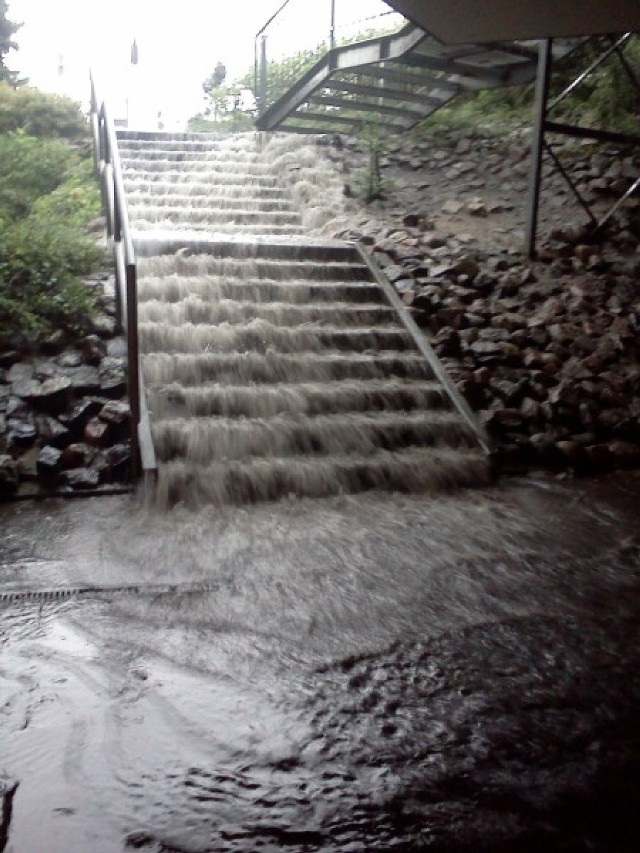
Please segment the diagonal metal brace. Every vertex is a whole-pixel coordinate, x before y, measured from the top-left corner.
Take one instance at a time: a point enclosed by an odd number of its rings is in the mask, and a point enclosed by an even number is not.
[[[543,143],[545,150],[552,160],[555,167],[564,179],[574,195],[576,199],[591,221],[592,225],[597,226],[598,222],[592,211],[590,206],[579,190],[576,184],[561,162],[550,144],[545,140]]]

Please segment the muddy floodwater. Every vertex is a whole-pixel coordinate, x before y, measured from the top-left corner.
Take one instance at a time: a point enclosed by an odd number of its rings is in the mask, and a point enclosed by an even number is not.
[[[163,515],[128,496],[1,506],[0,583],[0,849],[17,853],[60,853],[286,851],[624,851],[640,850],[640,478],[627,475],[604,482],[575,484],[535,479],[426,499],[373,495],[187,512],[179,507]],[[50,597],[22,596],[28,589],[57,592]]]

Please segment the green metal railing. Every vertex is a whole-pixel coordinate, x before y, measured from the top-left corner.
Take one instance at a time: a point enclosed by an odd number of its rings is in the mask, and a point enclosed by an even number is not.
[[[292,86],[292,84],[329,51],[335,47],[398,31],[407,23],[405,17],[392,10],[383,0],[322,0],[312,3],[307,0],[284,0],[256,34],[254,41],[254,90],[259,116]]]

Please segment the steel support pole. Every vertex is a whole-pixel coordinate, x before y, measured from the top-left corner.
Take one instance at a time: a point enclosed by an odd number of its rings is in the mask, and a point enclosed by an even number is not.
[[[267,36],[262,34],[260,45],[259,85],[259,113],[261,114],[266,110],[268,105],[267,98],[267,88],[268,84],[267,77],[268,72],[267,61]]]
[[[534,123],[531,146],[531,159],[528,194],[528,207],[525,237],[525,251],[529,258],[535,257],[540,195],[540,188],[545,132],[547,113],[552,54],[552,39],[545,39],[539,43],[538,68],[536,90]]]
[[[336,9],[335,0],[331,0],[330,19],[329,44],[329,48],[332,49],[335,47],[335,15]]]

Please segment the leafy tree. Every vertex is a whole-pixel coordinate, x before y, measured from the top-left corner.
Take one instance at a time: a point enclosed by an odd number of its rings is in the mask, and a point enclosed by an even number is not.
[[[0,81],[6,81],[14,86],[19,83],[17,73],[8,69],[5,63],[5,58],[10,51],[18,49],[13,37],[20,28],[22,24],[17,24],[9,20],[8,15],[8,5],[6,0],[0,0]]]
[[[216,89],[222,86],[226,78],[227,72],[226,67],[220,62],[218,62],[213,72],[202,84],[202,88],[206,95],[210,94],[212,90]]]
[[[226,67],[221,62],[217,62],[214,70],[210,76],[203,81],[202,88],[208,99],[208,104],[204,112],[204,117],[209,118],[211,116],[214,122],[224,118],[229,111],[229,87],[223,85],[227,74]]]
[[[247,107],[247,95],[251,96],[251,91],[241,80],[226,84],[227,68],[219,61],[213,72],[202,84],[202,88],[207,98],[207,105],[203,113],[196,115],[189,120],[189,129],[194,130],[211,130],[236,131],[250,128],[253,121],[253,103]]]
[[[70,139],[86,138],[88,126],[87,121],[80,109],[79,104],[66,97],[42,92],[30,86],[21,86],[15,90],[8,82],[0,82],[0,133],[22,131],[26,134],[41,137],[60,137]]]

